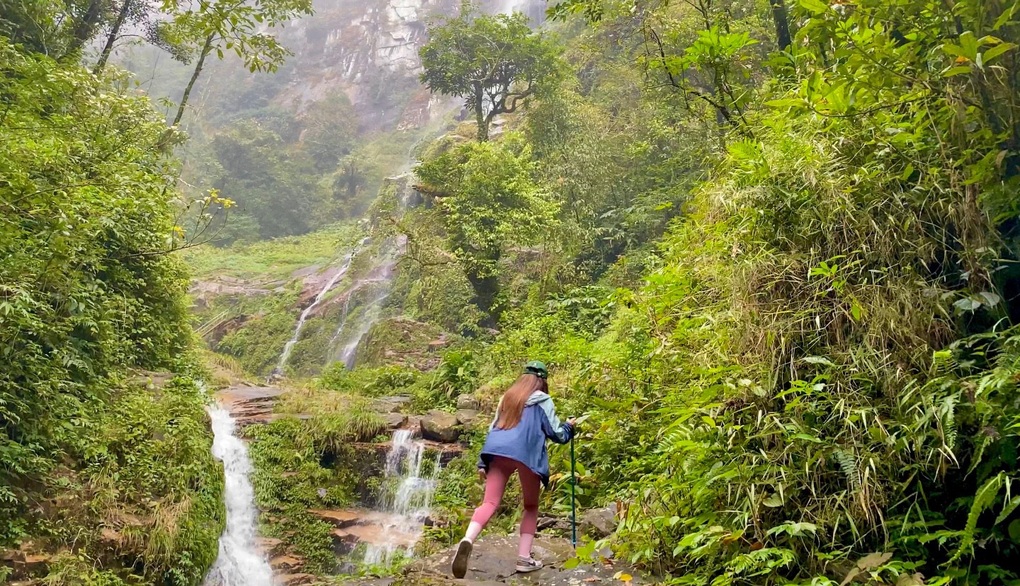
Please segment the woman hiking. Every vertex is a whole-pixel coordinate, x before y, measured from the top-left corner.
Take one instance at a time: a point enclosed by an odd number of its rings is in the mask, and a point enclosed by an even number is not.
[[[474,513],[465,535],[458,547],[452,566],[453,575],[459,579],[465,575],[474,542],[499,506],[509,479],[516,470],[521,483],[524,511],[520,529],[520,538],[516,570],[522,573],[537,571],[543,567],[542,562],[532,558],[531,548],[537,528],[540,485],[549,486],[549,465],[546,444],[547,438],[561,445],[569,442],[574,433],[574,419],[561,423],[557,417],[552,400],[548,393],[547,370],[543,362],[533,361],[526,365],[525,371],[501,398],[481,453],[478,465],[479,473],[485,483],[484,500]]]

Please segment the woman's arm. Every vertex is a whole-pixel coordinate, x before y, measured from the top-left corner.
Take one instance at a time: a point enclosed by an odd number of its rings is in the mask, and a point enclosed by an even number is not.
[[[545,416],[543,422],[543,430],[546,436],[555,443],[564,444],[570,441],[574,434],[574,425],[570,422],[560,422],[556,413],[554,404],[551,398],[540,403]]]

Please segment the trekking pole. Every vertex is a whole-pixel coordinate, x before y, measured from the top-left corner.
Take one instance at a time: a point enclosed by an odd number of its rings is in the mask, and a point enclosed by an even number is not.
[[[572,537],[571,539],[573,548],[576,550],[577,544],[576,517],[575,487],[576,483],[574,437],[572,433],[570,441],[571,484],[571,523]]]

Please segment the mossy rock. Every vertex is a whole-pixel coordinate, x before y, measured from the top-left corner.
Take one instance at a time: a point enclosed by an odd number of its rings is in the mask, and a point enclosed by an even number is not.
[[[438,326],[400,317],[380,321],[373,325],[362,341],[357,354],[357,363],[359,367],[376,367],[390,365],[400,365],[428,371],[438,365],[440,357],[437,351],[447,345],[447,338]]]

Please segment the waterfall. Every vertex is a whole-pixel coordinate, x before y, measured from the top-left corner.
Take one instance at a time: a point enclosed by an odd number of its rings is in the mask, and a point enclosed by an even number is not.
[[[356,255],[368,242],[370,238],[366,237],[359,245],[346,256],[340,269],[327,281],[325,285],[316,296],[311,304],[302,311],[292,337],[285,345],[277,365],[270,378],[281,376],[294,347],[298,341],[302,330],[307,319],[337,282],[346,275]]]
[[[413,439],[411,430],[396,430],[393,436],[387,456],[384,478],[384,493],[381,500],[386,512],[392,515],[392,522],[384,528],[382,545],[368,545],[363,561],[368,564],[389,564],[399,554],[408,553],[420,537],[428,515],[436,484],[436,477],[440,468],[439,454],[434,461],[426,461],[424,442]],[[396,482],[396,490],[392,489],[392,482]]]
[[[257,549],[256,540],[256,518],[257,510],[254,503],[254,492],[249,478],[252,468],[245,443],[235,435],[235,421],[228,411],[220,405],[209,409],[214,437],[212,451],[214,456],[223,462],[225,477],[226,528],[220,538],[218,557],[205,579],[205,586],[273,586],[273,575],[269,564]]]
[[[371,328],[381,317],[384,303],[391,293],[396,264],[406,251],[407,239],[403,234],[384,241],[383,248],[375,260],[376,264],[369,277],[358,281],[347,291],[340,323],[338,329],[331,339],[330,344],[334,349],[329,358],[344,363],[345,367],[351,370],[354,366],[357,350],[362,340]],[[361,312],[357,314],[356,327],[350,333],[346,332],[350,327],[349,306],[355,293],[371,286],[371,295],[360,304]],[[342,339],[344,344],[336,346]]]

